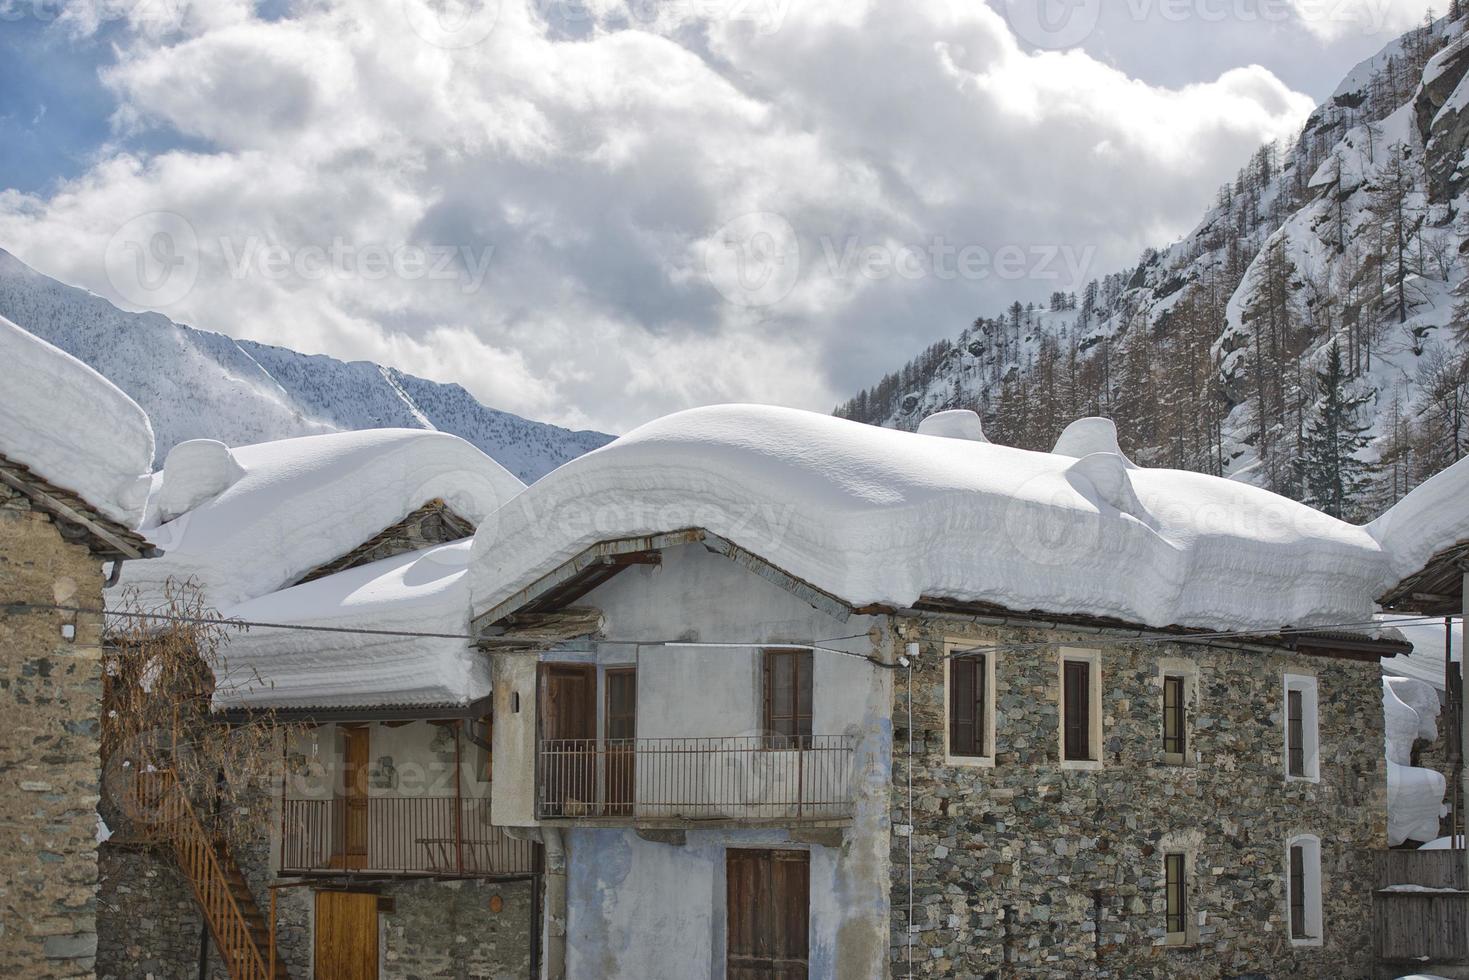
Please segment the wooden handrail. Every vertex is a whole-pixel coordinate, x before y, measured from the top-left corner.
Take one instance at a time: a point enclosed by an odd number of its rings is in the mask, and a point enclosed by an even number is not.
[[[272,980],[275,965],[268,967],[266,958],[252,933],[249,919],[237,900],[214,844],[173,772],[149,773],[147,795],[156,794],[158,822],[188,880],[233,980]]]

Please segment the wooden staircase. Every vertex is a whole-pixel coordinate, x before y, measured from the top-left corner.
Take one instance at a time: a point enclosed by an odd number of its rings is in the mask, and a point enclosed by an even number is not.
[[[185,874],[232,980],[290,980],[286,968],[276,957],[268,922],[257,906],[246,879],[226,846],[212,837],[201,822],[192,803],[172,772],[156,772],[139,781],[139,802],[155,815],[152,837],[171,850],[179,866]]]

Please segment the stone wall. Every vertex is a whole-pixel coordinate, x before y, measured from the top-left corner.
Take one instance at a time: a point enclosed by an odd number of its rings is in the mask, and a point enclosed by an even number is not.
[[[390,899],[394,910],[379,914],[379,976],[384,980],[493,980],[529,977],[532,911],[530,882],[408,880],[377,882],[362,887]],[[109,845],[102,847],[102,874],[98,921],[97,976],[102,980],[128,980],[150,976],[155,980],[197,980],[200,916],[186,881],[166,853]],[[229,822],[232,852],[263,914],[269,915],[269,885],[273,882],[279,812],[271,798],[261,796],[247,802],[248,810]],[[307,886],[279,888],[276,915],[277,952],[292,977],[302,980],[312,977],[314,892]],[[209,945],[210,980],[229,980],[213,941]],[[500,912],[491,911],[493,896],[500,896]]]
[[[91,977],[97,940],[95,919],[97,805],[100,777],[98,717],[101,692],[101,623],[98,615],[0,609],[0,714],[6,726],[0,744],[0,976],[34,978]],[[0,600],[7,602],[60,603],[99,609],[101,602],[101,564],[83,544],[66,541],[46,515],[31,509],[28,500],[0,484]]]
[[[911,933],[913,976],[1097,977],[1365,977],[1371,974],[1371,851],[1385,847],[1385,773],[1379,665],[1294,655],[1141,644],[1100,646],[1093,637],[928,621],[923,626],[923,652],[913,675],[913,858],[916,909]],[[999,653],[995,673],[996,720],[994,768],[947,765],[944,752],[943,647],[946,637],[1001,643],[1057,642],[1102,652],[1103,767],[1093,772],[1063,768],[1060,761],[1058,654],[1056,647]],[[1288,939],[1283,881],[1288,837],[1309,832],[1321,837],[1325,935],[1320,948],[1295,946]],[[1321,782],[1286,782],[1283,777],[1282,674],[1315,674],[1320,688]],[[908,977],[907,687],[899,676],[895,704],[892,974]],[[1191,763],[1170,766],[1162,760],[1160,657],[1188,663],[1197,671],[1197,700],[1191,712]],[[1196,941],[1184,947],[1164,946],[1163,850],[1184,850],[1190,855],[1189,908]]]

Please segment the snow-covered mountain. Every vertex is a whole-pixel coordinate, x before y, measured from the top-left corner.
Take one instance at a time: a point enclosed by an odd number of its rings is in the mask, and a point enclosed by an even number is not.
[[[1367,472],[1368,484],[1343,516],[1365,516],[1391,503],[1418,482],[1469,451],[1469,343],[1462,305],[1469,248],[1469,79],[1469,45],[1465,19],[1444,19],[1404,35],[1352,71],[1291,145],[1262,147],[1189,234],[1166,249],[1146,251],[1136,266],[1092,282],[1079,294],[1056,294],[1043,306],[1015,304],[997,316],[983,316],[839,407],[837,415],[910,430],[933,411],[960,407],[979,410],[991,437],[1015,445],[1048,449],[1067,421],[1086,413],[1116,418],[1126,450],[1141,462],[1231,475],[1301,499],[1312,499],[1309,474],[1295,462],[1310,452],[1313,419],[1327,411],[1318,378],[1336,344],[1365,434],[1350,454]]]
[[[389,427],[430,428],[452,433],[471,442],[525,482],[531,482],[565,462],[609,442],[612,436],[590,431],[574,431],[485,407],[458,384],[435,383],[369,361],[348,362],[243,340],[178,324],[157,313],[127,313],[97,295],[39,274],[0,249],[0,315],[84,361],[127,393],[147,412],[156,434],[158,462],[181,440],[213,437],[234,446],[315,433]]]

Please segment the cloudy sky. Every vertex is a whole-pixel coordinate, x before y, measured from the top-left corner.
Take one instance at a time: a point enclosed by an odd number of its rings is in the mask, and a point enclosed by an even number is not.
[[[21,0],[0,0],[0,246],[47,274],[195,326],[345,358],[367,358],[466,387],[490,405],[562,424],[622,431],[666,411],[715,401],[754,400],[825,410],[969,320],[1121,268],[1192,227],[1217,190],[1264,140],[1289,137],[1351,67],[1426,14],[1418,0],[685,0]]]

